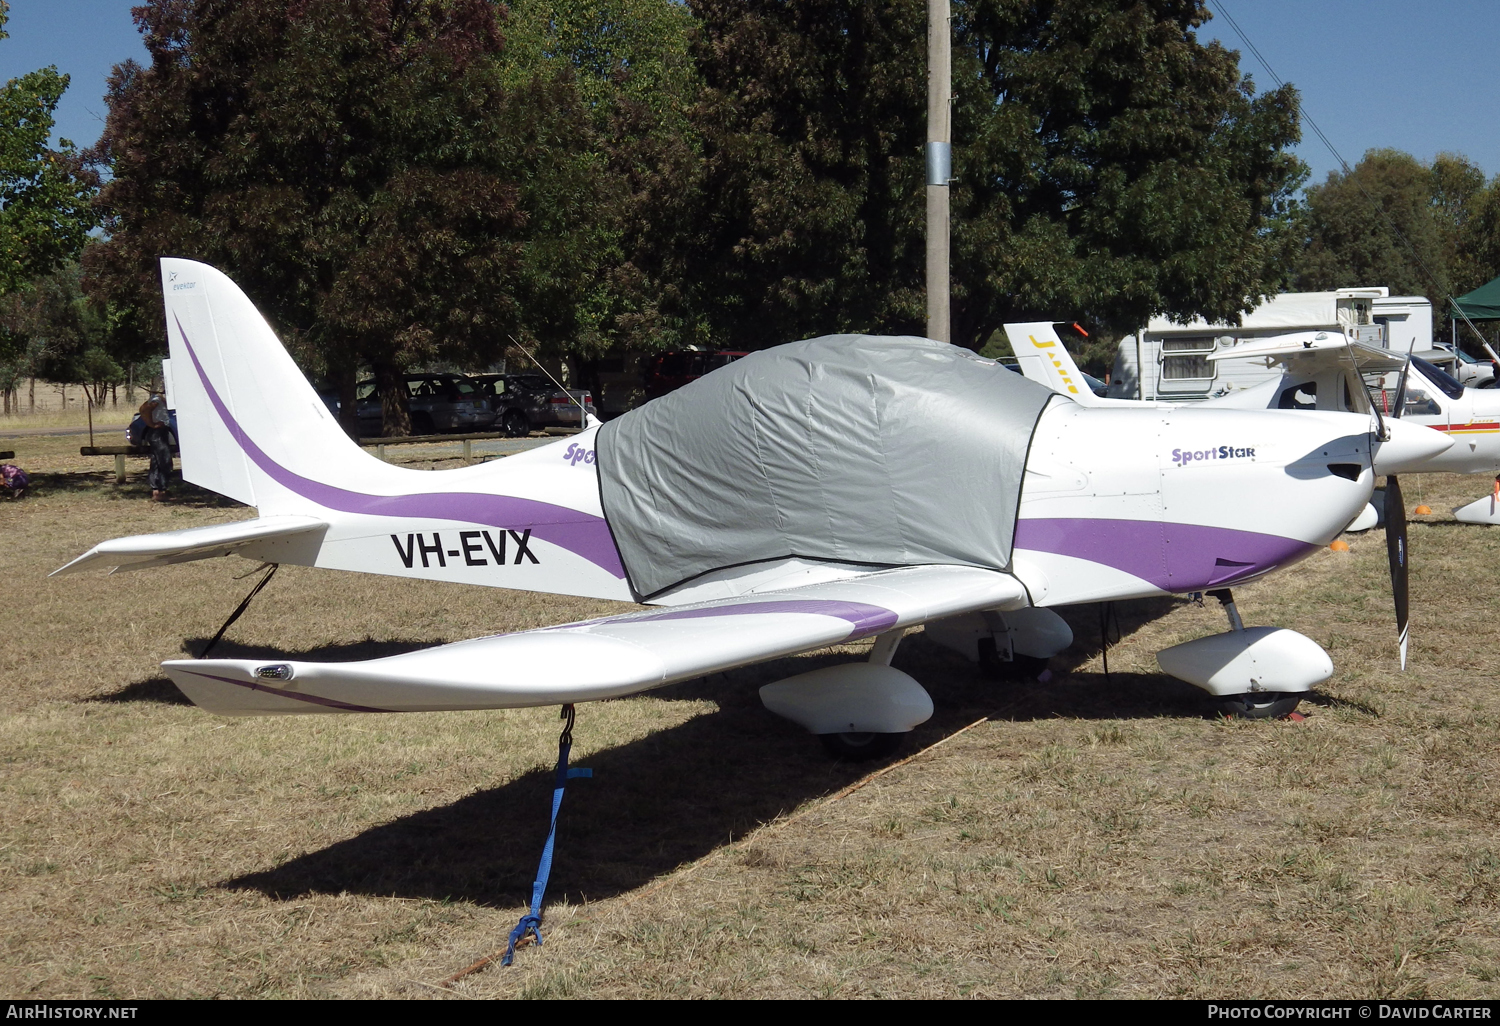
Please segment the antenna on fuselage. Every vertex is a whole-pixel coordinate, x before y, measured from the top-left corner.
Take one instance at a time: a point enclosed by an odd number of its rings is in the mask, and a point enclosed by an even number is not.
[[[569,400],[579,407],[581,414],[581,428],[587,428],[588,416],[586,408],[583,403],[574,397],[569,389],[563,386],[540,362],[535,356],[512,336],[508,335],[511,343],[521,350],[530,359],[532,363],[548,377]]]

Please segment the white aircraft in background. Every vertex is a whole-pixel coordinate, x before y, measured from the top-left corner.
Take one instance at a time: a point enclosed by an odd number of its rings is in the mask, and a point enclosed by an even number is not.
[[[1071,631],[1049,607],[1215,589],[1234,629],[1160,652],[1162,668],[1251,714],[1286,714],[1333,666],[1314,641],[1286,628],[1242,628],[1228,588],[1299,560],[1329,543],[1369,500],[1375,478],[1428,460],[1451,444],[1437,433],[1396,423],[1381,430],[1323,410],[1270,413],[1225,409],[1096,408],[1059,398],[969,351],[925,339],[828,336],[755,353],[614,421],[500,461],[434,472],[398,468],[374,458],[345,436],[249,299],[223,274],[201,262],[161,260],[184,478],[258,508],[254,520],[106,541],[57,571],[136,569],[232,554],[256,560],[645,603],[658,608],[355,662],[219,659],[166,661],[165,672],[197,705],[219,714],[357,713],[526,707],[607,699],[762,661],[873,636],[869,660],[819,669],[762,688],[762,701],[847,758],[886,752],[933,711],[928,693],[889,663],[905,630],[925,623],[990,662],[1054,655],[1071,644]],[[766,515],[737,514],[761,502]]]
[[[1207,360],[1252,359],[1283,367],[1282,377],[1192,404],[1153,403],[1158,406],[1337,411],[1369,416],[1374,408],[1380,415],[1419,424],[1452,437],[1454,444],[1406,473],[1486,474],[1497,478],[1491,494],[1452,511],[1460,522],[1500,524],[1500,389],[1471,389],[1426,360],[1357,342],[1338,332],[1304,331],[1256,340],[1213,353]],[[1138,400],[1097,398],[1082,385],[1081,374],[1050,322],[1005,325],[1024,375],[1088,406],[1140,405]],[[1375,527],[1378,517],[1372,506],[1350,525],[1351,531]],[[1366,391],[1365,381],[1379,380],[1373,395]]]

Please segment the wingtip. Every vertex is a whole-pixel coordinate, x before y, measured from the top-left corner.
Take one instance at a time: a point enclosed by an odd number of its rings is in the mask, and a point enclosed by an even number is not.
[[[47,575],[49,578],[78,572],[83,568],[82,564],[91,559],[95,554],[95,549],[90,551],[76,558],[64,565],[51,572]]]

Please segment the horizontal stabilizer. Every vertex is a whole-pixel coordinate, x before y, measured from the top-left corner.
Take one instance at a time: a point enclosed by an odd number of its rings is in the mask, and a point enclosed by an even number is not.
[[[737,667],[854,640],[966,611],[1026,604],[1026,591],[1011,574],[963,566],[918,566],[870,573],[866,576],[691,605],[628,613],[615,617],[450,644],[379,659],[340,663],[238,659],[170,661],[162,666],[181,690],[199,706],[221,715],[423,711],[529,707],[612,698]]]
[[[319,519],[301,516],[275,516],[176,531],[126,537],[104,542],[54,572],[50,577],[98,567],[108,567],[118,570],[133,570],[234,554],[267,561],[312,565],[329,524]]]

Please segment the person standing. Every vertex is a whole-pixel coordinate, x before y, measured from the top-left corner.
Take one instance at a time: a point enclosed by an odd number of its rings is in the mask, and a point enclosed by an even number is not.
[[[150,449],[150,462],[148,474],[148,482],[151,488],[153,502],[167,500],[171,473],[173,469],[173,459],[171,451],[171,420],[165,397],[160,394],[154,394],[141,406],[139,412],[146,429],[145,441]]]

